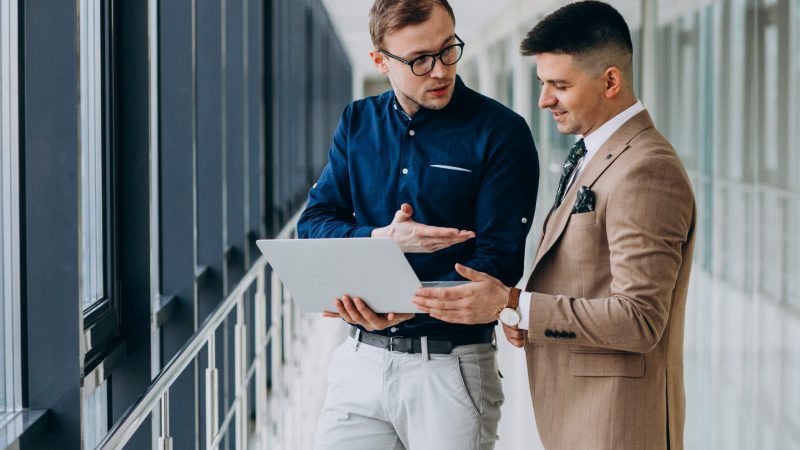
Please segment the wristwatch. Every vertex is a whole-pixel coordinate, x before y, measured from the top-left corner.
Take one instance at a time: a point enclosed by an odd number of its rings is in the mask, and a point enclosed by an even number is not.
[[[521,322],[521,315],[518,309],[519,297],[521,292],[520,289],[512,287],[510,289],[508,302],[504,308],[500,311],[499,316],[500,322],[509,327],[515,327]]]

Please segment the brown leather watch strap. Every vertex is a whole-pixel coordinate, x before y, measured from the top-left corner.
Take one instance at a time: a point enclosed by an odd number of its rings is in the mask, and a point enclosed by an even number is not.
[[[513,287],[510,288],[509,297],[506,307],[517,310],[519,303],[519,299],[521,292],[521,290],[517,288]]]

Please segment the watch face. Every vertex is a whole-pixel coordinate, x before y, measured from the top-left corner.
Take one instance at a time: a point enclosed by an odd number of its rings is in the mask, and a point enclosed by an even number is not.
[[[517,310],[509,308],[504,308],[500,313],[499,320],[505,325],[512,327],[518,325],[521,319],[521,315]]]

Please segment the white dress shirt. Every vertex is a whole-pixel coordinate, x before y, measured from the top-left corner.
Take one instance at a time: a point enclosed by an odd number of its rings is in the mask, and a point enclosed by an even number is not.
[[[637,100],[634,104],[611,119],[606,122],[596,130],[588,135],[583,137],[586,149],[586,153],[579,163],[564,193],[565,196],[571,185],[573,180],[575,180],[581,170],[611,136],[624,124],[636,115],[644,110],[642,103]],[[519,326],[520,329],[528,329],[530,319],[529,314],[531,298],[531,293],[523,291],[520,295],[519,302],[519,310],[522,317]]]

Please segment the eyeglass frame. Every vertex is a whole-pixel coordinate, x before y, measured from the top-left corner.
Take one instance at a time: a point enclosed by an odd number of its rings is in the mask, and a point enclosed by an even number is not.
[[[444,48],[438,52],[433,54],[422,54],[411,60],[407,60],[382,49],[377,49],[377,51],[408,66],[414,76],[426,76],[434,70],[437,58],[444,66],[451,66],[456,64],[463,56],[463,49],[466,43],[456,34],[453,35],[458,41],[456,44],[450,45]],[[431,57],[433,61],[428,71],[422,74],[418,74],[414,72],[413,65],[415,62],[426,57]],[[443,54],[454,47],[459,47],[461,52],[457,60],[450,64],[445,63],[442,59]]]

